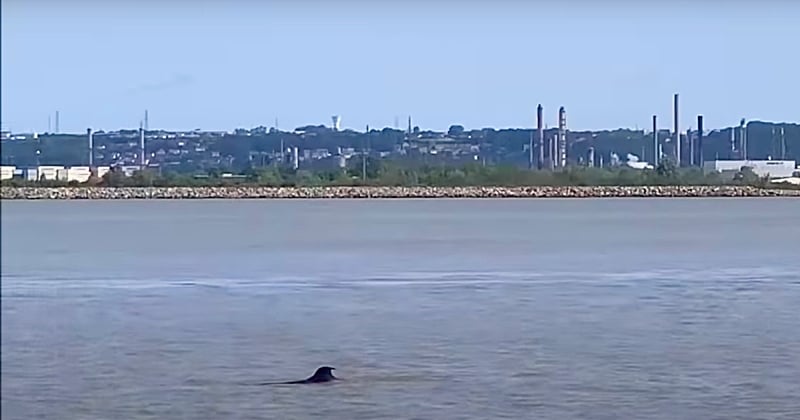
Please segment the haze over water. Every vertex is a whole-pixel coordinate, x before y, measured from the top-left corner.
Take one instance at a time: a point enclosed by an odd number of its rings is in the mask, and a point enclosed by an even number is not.
[[[799,199],[673,199],[483,200],[157,201],[2,202],[2,419],[55,418],[337,418],[346,419],[471,418],[797,419],[800,415],[800,312]],[[330,386],[258,387],[256,382],[305,378],[322,364],[334,366],[345,381]]]

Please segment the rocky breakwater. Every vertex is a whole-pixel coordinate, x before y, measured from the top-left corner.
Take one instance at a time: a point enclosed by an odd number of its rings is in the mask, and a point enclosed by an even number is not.
[[[228,187],[59,187],[55,188],[39,187],[1,187],[0,196],[3,200],[43,200],[128,199],[310,199],[333,198],[576,198],[609,197],[764,197],[787,196],[800,197],[800,190],[764,189],[740,186],[638,186],[552,187],[545,186],[533,187],[285,187],[232,186]]]

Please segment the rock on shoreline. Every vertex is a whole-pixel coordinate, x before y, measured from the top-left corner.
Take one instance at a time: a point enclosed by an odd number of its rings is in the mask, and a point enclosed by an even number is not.
[[[800,190],[763,189],[743,186],[633,186],[551,187],[545,186],[527,187],[321,187],[285,187],[231,186],[227,187],[19,187],[1,187],[0,200],[74,200],[97,199],[107,200],[116,199],[295,199],[350,198],[591,198],[614,197],[768,197],[785,196],[800,197]]]

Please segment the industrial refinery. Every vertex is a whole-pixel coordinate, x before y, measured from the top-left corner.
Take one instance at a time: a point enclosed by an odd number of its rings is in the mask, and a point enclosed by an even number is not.
[[[679,94],[675,93],[672,99],[672,130],[665,135],[658,127],[658,115],[652,115],[651,141],[652,147],[651,162],[641,160],[646,156],[628,153],[625,163],[629,167],[639,169],[653,169],[666,159],[670,159],[678,167],[697,167],[706,172],[728,172],[737,171],[744,167],[750,167],[758,176],[779,177],[790,177],[798,171],[796,160],[786,160],[787,149],[784,127],[772,127],[772,141],[774,153],[762,159],[751,159],[748,154],[748,127],[745,119],[740,120],[739,125],[730,129],[730,152],[725,156],[716,156],[712,159],[707,159],[704,149],[705,132],[703,115],[697,115],[696,129],[687,128],[686,133],[681,133],[679,114]],[[570,156],[568,152],[574,141],[568,139],[567,120],[565,107],[560,107],[557,116],[557,131],[546,138],[544,132],[544,110],[542,104],[538,104],[536,115],[536,140],[534,144],[532,131],[530,146],[539,150],[530,150],[528,167],[555,170],[575,163],[590,167],[603,166],[601,155],[598,163],[595,146],[588,146],[582,156]],[[609,162],[621,161],[617,153],[611,152]]]
[[[796,143],[800,126],[747,121],[743,118],[733,127],[706,131],[703,115],[697,115],[695,128],[681,129],[679,117],[679,96],[676,92],[671,101],[672,127],[666,130],[659,128],[659,116],[653,113],[651,130],[578,131],[568,130],[567,107],[561,106],[550,114],[541,103],[536,106],[536,124],[534,129],[467,129],[455,124],[445,133],[413,127],[410,115],[407,129],[387,128],[362,132],[343,127],[341,115],[330,116],[330,126],[310,125],[283,132],[275,126],[220,132],[187,131],[177,132],[149,129],[149,114],[146,110],[137,130],[97,131],[87,127],[85,136],[60,133],[61,113],[55,112],[55,132],[26,134],[3,132],[2,179],[53,180],[84,182],[93,174],[101,177],[111,169],[129,175],[146,168],[152,170],[237,173],[260,166],[277,165],[296,170],[326,170],[346,168],[351,158],[365,156],[374,159],[389,159],[400,162],[417,162],[452,164],[479,162],[484,165],[526,165],[529,169],[560,171],[572,166],[603,167],[619,165],[641,170],[655,169],[667,159],[679,167],[695,167],[704,171],[725,173],[749,167],[759,176],[790,177],[796,172],[796,149],[786,145]],[[77,147],[86,151],[79,154],[70,151]],[[547,115],[553,115],[549,125]]]

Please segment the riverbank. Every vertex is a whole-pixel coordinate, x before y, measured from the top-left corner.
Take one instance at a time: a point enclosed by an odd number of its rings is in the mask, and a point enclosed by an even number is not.
[[[763,189],[754,187],[739,186],[602,186],[580,187],[576,186],[554,187],[348,187],[285,187],[232,186],[228,187],[21,187],[1,187],[0,200],[74,200],[97,199],[107,200],[120,199],[296,199],[351,198],[584,198],[617,197],[768,197],[785,196],[800,197],[800,190]]]

